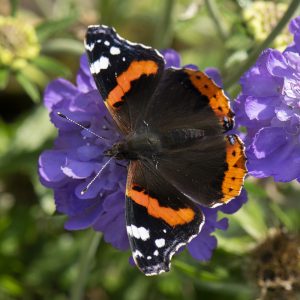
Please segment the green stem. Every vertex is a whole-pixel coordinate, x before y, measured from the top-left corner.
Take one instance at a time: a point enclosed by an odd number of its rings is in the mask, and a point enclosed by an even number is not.
[[[89,273],[92,261],[94,258],[98,247],[102,237],[102,234],[92,231],[85,246],[86,247],[83,247],[78,269],[78,274],[76,280],[75,280],[71,290],[71,295],[70,299],[73,300],[80,300],[84,299],[84,294],[85,286],[87,281],[88,273]]]
[[[224,29],[224,25],[221,22],[221,16],[219,12],[216,4],[214,0],[205,0],[206,7],[210,17],[214,23],[219,36],[221,40],[225,40],[227,37],[227,33]]]
[[[18,5],[19,4],[19,0],[12,0],[10,1],[11,7],[11,15],[12,17],[16,17]]]
[[[231,76],[224,81],[224,88],[227,89],[231,87],[253,64],[257,59],[261,52],[269,46],[286,25],[292,17],[300,3],[300,1],[298,0],[293,0],[290,4],[287,10],[281,19],[273,30],[263,42],[250,53],[247,59],[241,67]]]
[[[175,0],[166,0],[161,20],[158,24],[157,28],[156,29],[156,35],[155,44],[156,48],[162,49],[163,48],[169,47],[172,39],[173,33],[173,26],[172,15],[174,8],[175,4]]]

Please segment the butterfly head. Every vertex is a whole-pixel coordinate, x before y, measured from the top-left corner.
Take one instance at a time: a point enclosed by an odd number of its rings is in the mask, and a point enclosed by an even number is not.
[[[137,154],[129,148],[129,146],[127,142],[125,141],[115,143],[109,150],[104,151],[104,155],[109,157],[113,157],[117,159],[118,160],[134,160],[138,159]]]

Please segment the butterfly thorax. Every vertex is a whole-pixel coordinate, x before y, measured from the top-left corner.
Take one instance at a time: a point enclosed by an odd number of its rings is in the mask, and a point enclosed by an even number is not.
[[[113,157],[120,160],[134,160],[152,158],[162,154],[167,151],[185,147],[185,146],[190,145],[198,141],[204,137],[204,131],[200,129],[192,129],[182,128],[180,129],[176,129],[168,130],[163,133],[155,133],[148,130],[142,133],[136,133],[131,136],[127,136],[125,140],[115,143],[112,148],[106,151],[105,155]]]
[[[158,134],[145,132],[146,133],[137,133],[131,136],[128,136],[123,140],[114,144],[111,149],[107,150],[105,153],[105,155],[114,157],[119,160],[136,160],[141,159],[146,157],[150,157],[157,153],[161,152],[161,143],[160,138]]]

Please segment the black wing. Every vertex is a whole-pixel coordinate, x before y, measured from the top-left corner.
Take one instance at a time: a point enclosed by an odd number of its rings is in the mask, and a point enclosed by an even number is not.
[[[132,161],[130,164],[126,190],[126,219],[127,231],[131,247],[134,260],[141,271],[146,275],[154,275],[169,271],[172,256],[180,247],[185,245],[199,233],[204,222],[204,216],[196,204],[184,196],[158,174],[155,169],[149,168],[139,161]]]
[[[164,178],[185,195],[191,199],[204,205],[211,206],[228,201],[239,195],[246,172],[246,160],[243,145],[236,135],[224,136],[225,132],[233,127],[233,113],[230,108],[229,103],[222,90],[204,73],[187,69],[167,69],[164,74],[146,110],[145,121],[149,126],[149,131],[158,132],[160,137],[162,150],[156,156],[152,163]]]
[[[90,70],[94,77],[96,84],[105,103],[112,116],[123,133],[127,134],[133,130],[138,119],[141,113],[145,108],[155,89],[161,77],[164,67],[164,59],[158,51],[149,47],[140,44],[132,43],[122,38],[116,33],[114,29],[103,25],[93,25],[88,28],[85,41],[85,47],[90,65]]]

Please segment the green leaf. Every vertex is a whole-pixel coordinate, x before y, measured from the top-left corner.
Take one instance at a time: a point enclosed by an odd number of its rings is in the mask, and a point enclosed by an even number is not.
[[[259,241],[266,237],[268,232],[268,228],[266,223],[264,222],[265,218],[262,207],[254,198],[250,198],[246,205],[245,205],[237,212],[230,217],[236,220],[241,227],[253,238],[258,241]]]
[[[288,210],[284,211],[277,203],[273,202],[271,202],[270,205],[270,207],[274,214],[287,229],[292,232],[297,230],[299,226],[300,222],[299,221],[299,214],[297,211],[293,210]]]
[[[1,170],[0,174],[5,174],[8,172],[17,172],[21,169],[26,170],[31,174],[36,174],[36,164],[37,158],[42,149],[43,146],[57,134],[56,130],[49,120],[49,115],[47,110],[43,106],[39,105],[29,113],[27,117],[23,118],[17,122],[13,133],[7,134],[0,148],[0,170]],[[0,126],[0,132],[3,131],[3,126]],[[4,137],[0,134],[0,139]]]
[[[27,66],[26,67],[22,69],[22,74],[28,78],[28,80],[42,88],[46,87],[45,86],[49,81],[49,79],[45,73],[43,72],[33,64],[31,63],[32,64],[27,64]]]
[[[19,125],[14,136],[11,141],[11,151],[9,152],[16,153],[33,152],[41,147],[47,140],[47,139],[52,138],[55,131],[53,125],[49,121],[48,111],[42,106],[38,106],[35,110],[32,111],[28,117],[23,120]]]
[[[9,148],[9,147],[11,144],[12,128],[9,124],[5,122],[0,118],[0,141],[1,139],[0,148],[0,156],[4,154]]]
[[[58,53],[64,52],[70,54],[72,53],[76,55],[80,55],[84,52],[84,48],[83,43],[73,39],[67,38],[58,38],[56,39],[52,39],[47,42],[43,44],[43,51],[49,53],[55,53],[60,52]]]
[[[229,237],[225,237],[221,234],[223,233],[216,232],[215,235],[217,237],[218,243],[218,248],[223,249],[228,252],[240,255],[247,253],[250,249],[252,249],[255,244],[256,246],[256,244],[253,239],[249,236]]]
[[[46,40],[50,37],[60,32],[62,32],[71,26],[78,18],[78,14],[77,13],[73,13],[69,16],[58,20],[52,20],[46,21],[40,24],[36,27],[36,31],[40,42],[44,42]]]
[[[71,75],[71,73],[70,69],[61,63],[57,60],[47,56],[40,56],[36,58],[35,59],[32,63],[37,66],[41,69],[47,72],[53,73],[55,75],[59,75],[64,76],[66,77]]]
[[[17,280],[8,275],[4,275],[0,277],[0,287],[8,294],[12,296],[19,296],[21,295],[23,291],[22,287]]]
[[[20,73],[19,72],[16,76],[16,78],[18,82],[34,102],[38,103],[40,100],[40,94],[38,89],[36,85],[27,78],[27,77]]]
[[[211,272],[205,271],[198,271],[195,267],[178,260],[173,260],[173,266],[180,270],[180,271],[188,276],[199,286],[204,290],[213,291],[215,292],[222,291],[222,293],[229,295],[247,295],[251,294],[251,290],[247,285],[234,282],[229,282],[226,278],[224,273],[219,274],[215,274]],[[250,297],[246,299],[251,299]]]
[[[249,177],[245,182],[245,187],[250,196],[259,199],[268,198],[268,196],[265,187],[261,185],[260,184],[259,180],[252,177]]]
[[[0,90],[1,90],[5,89],[8,83],[9,77],[9,70],[7,69],[0,69]]]
[[[253,43],[251,39],[247,36],[243,34],[236,34],[227,39],[225,44],[226,46],[226,48],[230,49],[232,52],[232,49],[238,50],[245,51],[251,47]]]

